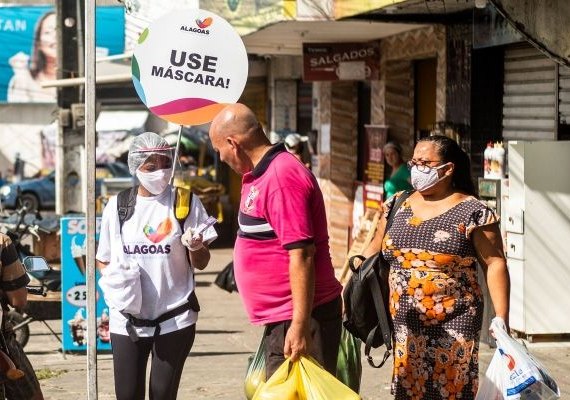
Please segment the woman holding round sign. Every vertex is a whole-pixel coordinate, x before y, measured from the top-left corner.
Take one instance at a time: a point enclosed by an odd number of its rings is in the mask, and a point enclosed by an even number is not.
[[[169,185],[173,164],[173,148],[160,136],[151,132],[146,132],[134,138],[129,150],[128,161],[129,169],[141,184],[111,197],[103,212],[96,260],[102,276],[99,283],[110,311],[109,327],[113,356],[116,398],[120,400],[133,399],[144,399],[147,361],[152,353],[149,390],[151,399],[175,399],[183,367],[194,341],[197,320],[200,309],[195,291],[194,269],[205,269],[211,256],[206,245],[218,237],[215,231],[209,224],[210,218],[197,196],[189,196],[185,202],[179,200],[179,192]],[[186,212],[182,215],[182,205]]]
[[[194,195],[186,221],[180,224],[178,208],[173,209],[172,188],[169,183],[177,156],[164,140],[156,134],[146,133],[134,139],[129,152],[129,168],[141,183],[136,194],[123,201],[111,198],[104,211],[97,257],[99,267],[103,267],[101,287],[124,288],[112,291],[116,296],[104,295],[116,304],[110,306],[110,326],[114,365],[116,397],[120,400],[145,398],[146,361],[152,351],[150,399],[167,400],[176,398],[183,366],[194,340],[198,306],[194,292],[193,268],[204,268],[209,260],[208,243],[217,237],[214,229],[208,226],[210,220],[198,198]],[[242,40],[229,23],[214,13],[198,9],[174,11],[156,20],[141,34],[132,59],[132,79],[138,95],[151,112],[163,119],[181,125],[194,125],[210,122],[221,109],[239,99],[247,81],[248,59]],[[104,263],[114,260],[122,267],[119,275],[116,268],[110,270]],[[164,219],[162,209],[168,209],[168,218]],[[121,223],[134,209],[133,217]],[[182,307],[188,307],[180,315],[176,312]],[[118,257],[113,257],[113,247]]]

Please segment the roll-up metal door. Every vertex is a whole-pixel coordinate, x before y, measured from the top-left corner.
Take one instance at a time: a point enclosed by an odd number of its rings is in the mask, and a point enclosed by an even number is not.
[[[559,66],[559,113],[560,123],[563,124],[570,125],[570,68],[563,66]]]
[[[505,51],[505,71],[503,105],[503,136],[505,140],[557,140],[556,89],[557,76],[555,63],[529,45],[508,47]],[[570,93],[567,93],[569,103],[570,101]]]

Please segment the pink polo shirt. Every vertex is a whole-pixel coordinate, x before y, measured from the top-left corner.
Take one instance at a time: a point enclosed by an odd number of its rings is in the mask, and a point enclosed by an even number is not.
[[[240,207],[238,219],[239,229],[234,251],[234,265],[236,282],[250,320],[254,324],[260,325],[292,319],[292,297],[289,276],[289,250],[314,244],[316,248],[315,261],[315,284],[314,307],[331,301],[340,295],[342,288],[334,274],[329,251],[326,215],[322,193],[313,174],[280,144],[269,150],[254,169],[243,176]]]

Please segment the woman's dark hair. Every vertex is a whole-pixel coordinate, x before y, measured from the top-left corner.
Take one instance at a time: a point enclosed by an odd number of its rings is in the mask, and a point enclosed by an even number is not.
[[[456,141],[448,137],[440,135],[436,135],[423,138],[418,142],[430,142],[435,145],[439,156],[444,163],[450,162],[454,164],[454,172],[452,176],[452,186],[457,189],[465,193],[476,197],[478,196],[471,176],[471,166],[468,154],[460,147]]]
[[[36,79],[37,75],[45,68],[47,63],[45,54],[40,50],[39,46],[42,26],[45,20],[50,16],[56,14],[52,10],[42,15],[36,24],[34,34],[34,41],[32,47],[32,55],[30,67],[30,73],[33,78]]]

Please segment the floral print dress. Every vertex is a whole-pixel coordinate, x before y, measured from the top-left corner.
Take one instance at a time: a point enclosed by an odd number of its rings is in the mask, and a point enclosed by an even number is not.
[[[395,342],[392,392],[396,400],[433,400],[474,399],[478,386],[478,351],[483,309],[482,292],[477,280],[476,253],[470,237],[474,228],[499,221],[496,214],[476,198],[469,197],[440,215],[424,221],[414,215],[407,199],[397,211],[391,227],[385,235],[382,246],[383,255],[390,265],[390,310],[394,325]],[[393,204],[398,193],[385,203],[384,209],[385,215]]]

